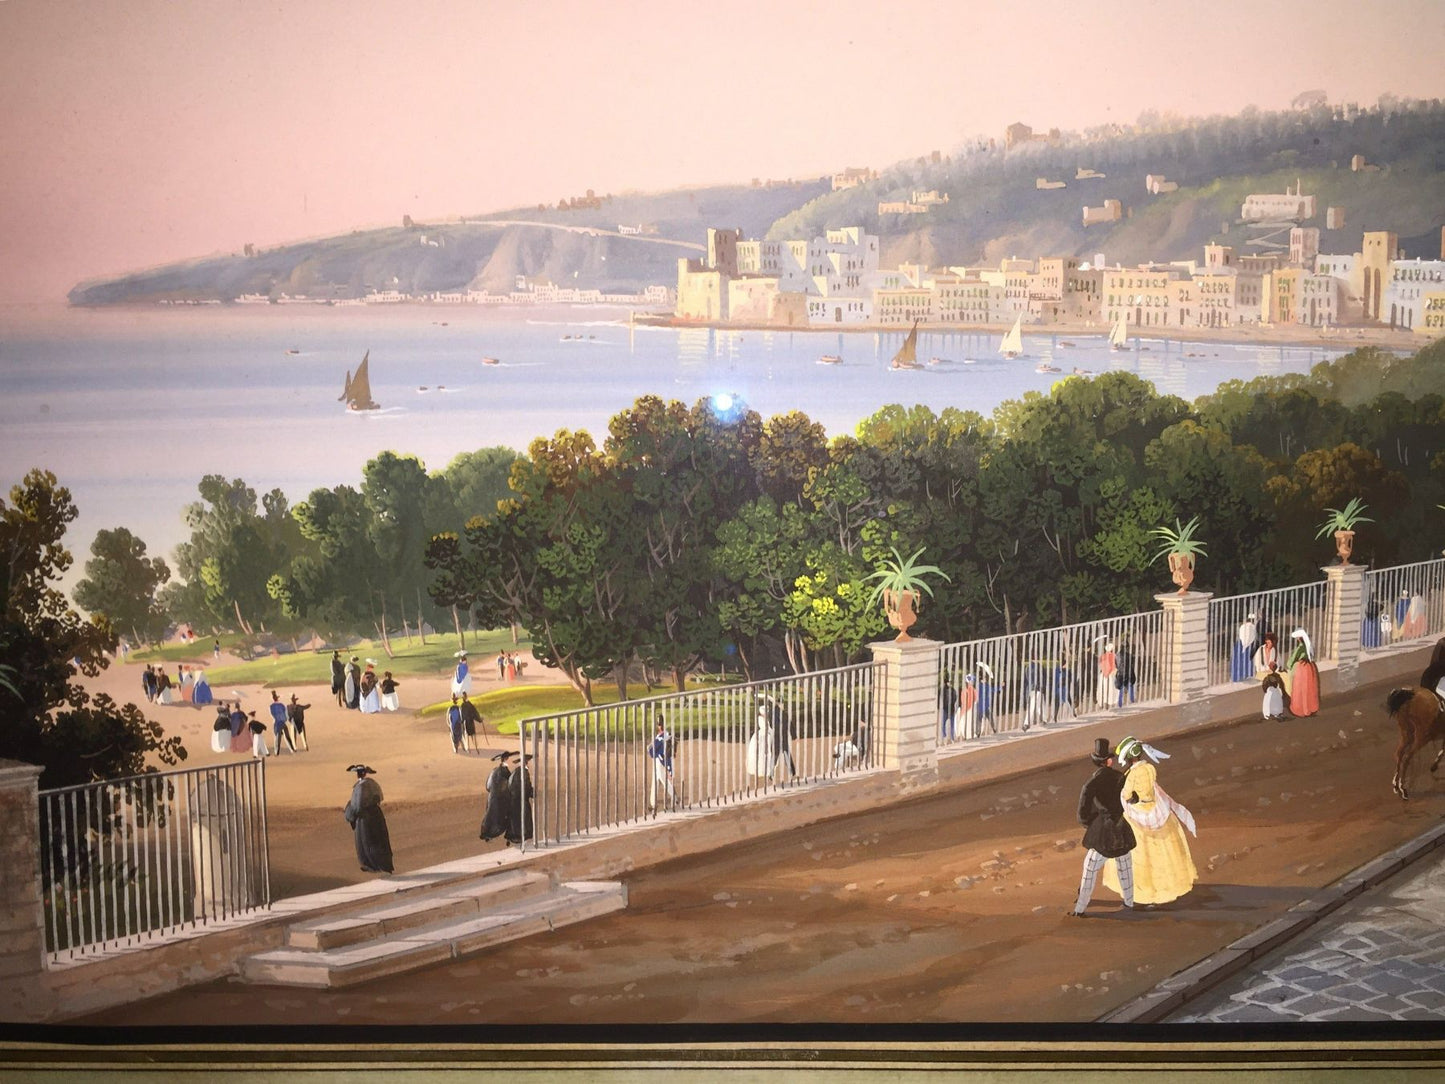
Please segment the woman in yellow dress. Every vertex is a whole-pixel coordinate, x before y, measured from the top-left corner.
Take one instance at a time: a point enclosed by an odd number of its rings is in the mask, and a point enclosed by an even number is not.
[[[1189,891],[1197,880],[1197,872],[1190,853],[1185,833],[1196,834],[1194,819],[1188,810],[1170,797],[1156,782],[1156,762],[1169,756],[1131,736],[1116,746],[1116,757],[1126,771],[1121,793],[1124,813],[1134,831],[1137,845],[1132,854],[1133,864],[1134,898],[1136,904],[1161,904],[1177,899]],[[1117,875],[1110,863],[1104,871],[1104,884],[1118,893]]]

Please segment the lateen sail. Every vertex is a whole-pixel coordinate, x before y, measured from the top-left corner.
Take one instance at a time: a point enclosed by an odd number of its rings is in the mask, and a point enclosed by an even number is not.
[[[347,404],[350,410],[358,411],[379,409],[379,404],[372,400],[369,382],[369,350],[364,356],[354,375],[348,372],[342,398]]]
[[[1127,348],[1127,330],[1124,318],[1121,316],[1115,323],[1110,335],[1110,344],[1115,349],[1121,350]]]
[[[1021,332],[1021,316],[1019,316],[1011,329],[1005,336],[1001,344],[1000,353],[1006,357],[1017,357],[1023,353],[1023,348]]]
[[[921,368],[916,359],[916,348],[918,323],[916,319],[912,329],[902,345],[891,361],[890,367],[894,369]]]

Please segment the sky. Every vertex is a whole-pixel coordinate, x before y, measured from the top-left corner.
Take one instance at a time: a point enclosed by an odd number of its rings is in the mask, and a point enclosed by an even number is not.
[[[1372,104],[1382,95],[1445,98],[1445,4],[1437,0],[1182,3],[1166,0],[860,3],[852,0],[750,0],[708,5],[647,0],[183,0],[0,0],[0,304],[58,302],[75,283],[179,260],[382,225],[537,205],[584,192],[658,191],[693,184],[820,176],[850,165],[881,167],[983,134],[998,136],[1013,121],[1068,130],[1136,118],[1145,110],[1194,116],[1286,107],[1301,90],[1324,89],[1332,100]]]

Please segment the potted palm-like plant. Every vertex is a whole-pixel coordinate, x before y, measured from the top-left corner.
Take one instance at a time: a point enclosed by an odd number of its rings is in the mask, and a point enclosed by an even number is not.
[[[921,602],[921,592],[933,595],[925,577],[938,576],[951,583],[950,577],[936,566],[918,564],[917,560],[923,552],[922,548],[905,560],[895,548],[890,547],[893,558],[885,560],[865,579],[878,581],[870,600],[876,603],[881,597],[890,626],[900,629],[896,641],[910,641],[908,630],[915,623]]]
[[[1186,594],[1192,581],[1197,557],[1205,555],[1205,543],[1194,536],[1200,524],[1199,516],[1195,516],[1185,525],[1177,517],[1174,527],[1162,526],[1153,529],[1149,533],[1162,541],[1162,545],[1155,558],[1166,557],[1175,584],[1179,586],[1179,594]]]
[[[1348,566],[1352,552],[1355,525],[1361,523],[1375,521],[1363,515],[1367,506],[1357,497],[1350,500],[1343,509],[1325,508],[1328,515],[1318,531],[1316,538],[1322,538],[1330,534],[1334,535],[1341,564]]]

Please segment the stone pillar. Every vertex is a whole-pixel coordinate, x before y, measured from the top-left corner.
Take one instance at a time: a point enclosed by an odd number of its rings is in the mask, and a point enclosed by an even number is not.
[[[1336,565],[1323,567],[1328,583],[1327,591],[1325,644],[1316,646],[1318,657],[1332,657],[1336,660],[1338,689],[1346,690],[1358,687],[1366,572],[1365,565]]]
[[[49,1008],[44,986],[45,954],[37,786],[43,768],[11,760],[0,760],[0,1021],[43,1020]]]
[[[1154,596],[1167,615],[1165,634],[1168,640],[1166,687],[1169,703],[1181,703],[1203,699],[1208,687],[1208,609],[1212,593],[1191,591],[1183,595],[1175,593]]]
[[[882,696],[875,698],[880,715],[874,726],[875,740],[879,740],[882,766],[898,770],[903,791],[928,789],[938,783],[939,677],[940,642],[922,639],[869,644],[874,660],[887,664],[881,679]]]

